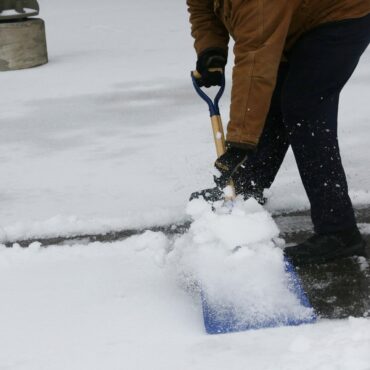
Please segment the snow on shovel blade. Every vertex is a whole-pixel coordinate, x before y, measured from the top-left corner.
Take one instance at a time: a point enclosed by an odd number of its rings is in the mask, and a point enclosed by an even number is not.
[[[289,315],[282,313],[274,315],[269,315],[263,318],[254,316],[246,317],[243,313],[239,311],[229,302],[226,304],[212,302],[204,291],[201,292],[203,315],[205,329],[208,334],[218,334],[247,331],[248,330],[277,327],[282,326],[295,326],[305,324],[314,323],[317,318],[303,289],[298,276],[293,266],[285,259],[285,271],[288,275],[288,289],[299,301],[302,307],[309,309],[307,315],[296,315],[294,312]]]
[[[189,231],[178,243],[183,254],[182,259],[185,267],[185,276],[195,276],[201,289],[201,294],[204,322],[207,332],[211,334],[232,332],[269,327],[306,323],[315,321],[314,312],[305,295],[293,267],[271,245],[272,238],[279,236],[278,230],[270,215],[252,198],[244,202],[236,197],[233,181],[231,181],[225,194],[225,202],[218,206],[216,201],[212,207],[200,199],[195,199],[188,204],[187,213],[194,219]],[[223,73],[220,89],[213,100],[202,90],[199,82],[201,75],[196,70],[190,74],[197,94],[208,104],[217,156],[222,156],[226,150],[223,127],[219,107],[219,103],[225,88],[225,77]],[[246,248],[235,248],[235,246],[246,246]]]

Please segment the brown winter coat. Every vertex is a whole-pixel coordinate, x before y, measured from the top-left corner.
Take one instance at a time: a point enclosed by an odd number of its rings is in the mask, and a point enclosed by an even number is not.
[[[362,17],[370,13],[370,0],[187,0],[192,28],[192,34],[195,39],[195,49],[198,54],[207,49],[217,47],[227,50],[230,33],[235,41],[234,51],[235,57],[235,65],[233,71],[232,95],[227,140],[232,142],[256,145],[259,140],[269,108],[279,66],[284,54],[304,32],[324,23],[347,19]]]

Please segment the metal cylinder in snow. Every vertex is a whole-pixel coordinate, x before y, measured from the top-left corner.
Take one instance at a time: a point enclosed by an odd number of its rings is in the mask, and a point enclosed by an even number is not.
[[[6,71],[29,68],[44,64],[48,62],[45,29],[45,24],[42,19],[34,18],[29,18],[39,15],[39,5],[37,0],[0,0],[0,71]]]
[[[47,48],[46,44],[45,25],[43,20],[37,18],[35,19],[27,19],[19,21],[0,22],[0,71],[8,71],[29,68],[42,65],[48,62]]]

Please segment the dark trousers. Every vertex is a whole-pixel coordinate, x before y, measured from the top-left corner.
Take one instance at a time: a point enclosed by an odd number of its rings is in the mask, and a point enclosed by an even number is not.
[[[337,135],[337,123],[339,96],[342,89],[354,71],[362,54],[370,42],[370,15],[362,18],[326,24],[308,32],[297,42],[288,55],[288,62],[281,65],[267,121],[256,154],[246,165],[241,178],[247,192],[257,188],[269,188],[274,180],[290,144],[298,166],[300,175],[311,205],[311,214],[316,233],[324,234],[355,227],[356,222],[352,205],[348,193],[347,183],[341,160]]]

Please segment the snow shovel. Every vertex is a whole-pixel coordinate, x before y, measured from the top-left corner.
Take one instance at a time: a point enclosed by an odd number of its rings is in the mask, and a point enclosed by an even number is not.
[[[253,318],[238,317],[238,314],[232,306],[222,306],[222,314],[220,314],[220,307],[212,304],[207,298],[207,293],[201,290],[201,296],[204,326],[208,334],[217,334],[239,332],[254,329],[282,326],[295,326],[303,324],[312,323],[316,321],[316,315],[312,309],[312,315],[303,318],[281,314],[276,314],[275,317],[256,322]],[[222,80],[220,88],[213,100],[200,88],[197,82],[202,76],[196,70],[190,73],[196,93],[205,101],[208,106],[210,114],[214,140],[217,154],[218,157],[225,153],[226,149],[224,132],[219,107],[219,102],[225,90],[225,77],[222,72]],[[285,271],[288,277],[288,289],[296,298],[304,308],[313,309],[303,289],[299,278],[294,268],[289,261],[285,259]],[[230,181],[229,186],[231,190],[225,200],[231,208],[235,197],[235,189],[233,183]],[[223,72],[220,68],[212,70]],[[235,251],[240,247],[236,246]]]
[[[218,158],[224,154],[226,150],[225,139],[224,131],[222,121],[219,109],[219,102],[224,92],[226,83],[225,82],[225,77],[222,69],[215,68],[209,70],[212,72],[217,72],[217,71],[222,73],[222,79],[220,88],[215,97],[213,101],[198,85],[197,80],[201,79],[201,75],[197,71],[193,71],[191,75],[194,87],[199,96],[206,102],[209,108],[210,115],[213,134],[217,156]],[[225,200],[233,200],[235,197],[235,190],[234,185],[231,180],[229,184],[230,191]]]

